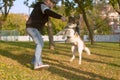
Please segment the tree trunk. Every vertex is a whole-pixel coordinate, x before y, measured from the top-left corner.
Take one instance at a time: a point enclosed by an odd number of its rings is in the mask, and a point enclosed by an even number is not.
[[[91,44],[94,44],[93,35],[93,31],[89,24],[87,19],[85,10],[80,3],[78,3],[83,15],[83,18],[86,24],[87,28],[89,32],[89,36],[91,41]]]
[[[88,31],[89,31],[89,35],[91,42],[92,46],[94,44],[93,35],[93,30],[91,29],[86,16],[85,12],[83,10],[83,18],[86,24]]]
[[[52,24],[50,19],[49,17],[48,26],[48,30],[49,42],[49,49],[54,50],[55,44],[54,46],[53,35]]]

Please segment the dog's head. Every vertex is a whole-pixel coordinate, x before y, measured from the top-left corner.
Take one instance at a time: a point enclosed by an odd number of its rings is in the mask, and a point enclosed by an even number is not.
[[[77,25],[75,22],[75,17],[71,16],[68,18],[68,23],[66,27],[65,26],[65,31],[64,36],[69,37],[73,36],[74,32],[74,30]]]
[[[80,24],[82,20],[82,15],[75,15],[77,16],[72,16],[68,17],[68,23],[71,24]]]
[[[77,33],[76,30],[77,25],[78,27],[78,17],[76,17],[70,16],[68,19],[68,23],[64,30],[60,31],[57,35],[58,35],[62,34],[64,39],[66,39],[65,42],[73,42],[74,38]]]
[[[82,21],[82,16],[80,15],[76,16],[70,16],[68,19],[68,24],[66,28],[65,27],[65,32],[63,37],[66,37],[66,42],[73,42],[77,36],[78,38],[80,34],[80,33],[78,29],[79,29],[81,21]]]

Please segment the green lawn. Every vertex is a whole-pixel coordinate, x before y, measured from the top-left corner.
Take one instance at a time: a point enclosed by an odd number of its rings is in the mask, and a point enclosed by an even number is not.
[[[118,43],[95,43],[95,45],[90,45],[90,43],[86,43],[86,45],[90,48],[91,52],[92,55],[87,55],[84,51],[83,53],[82,64],[80,65],[78,65],[78,54],[76,54],[76,59],[72,62],[70,64],[69,60],[71,57],[71,49],[70,51],[71,46],[70,44],[58,43],[56,43],[56,47],[54,51],[53,50],[49,50],[48,47],[49,46],[48,42],[45,42],[45,44],[42,55],[43,61],[43,62],[51,65],[50,68],[46,69],[38,70],[33,70],[33,66],[30,64],[31,62],[32,57],[34,53],[34,49],[35,47],[34,43],[30,42],[6,42],[0,41],[0,80],[120,80],[120,48]]]

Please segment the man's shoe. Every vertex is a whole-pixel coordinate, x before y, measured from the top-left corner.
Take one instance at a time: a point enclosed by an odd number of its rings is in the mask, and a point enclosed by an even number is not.
[[[34,70],[38,69],[49,68],[50,65],[44,64],[37,66],[34,67]]]

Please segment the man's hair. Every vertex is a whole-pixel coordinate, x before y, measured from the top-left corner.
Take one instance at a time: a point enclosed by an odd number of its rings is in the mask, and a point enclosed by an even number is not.
[[[62,0],[50,0],[51,2],[56,4],[60,1]]]

